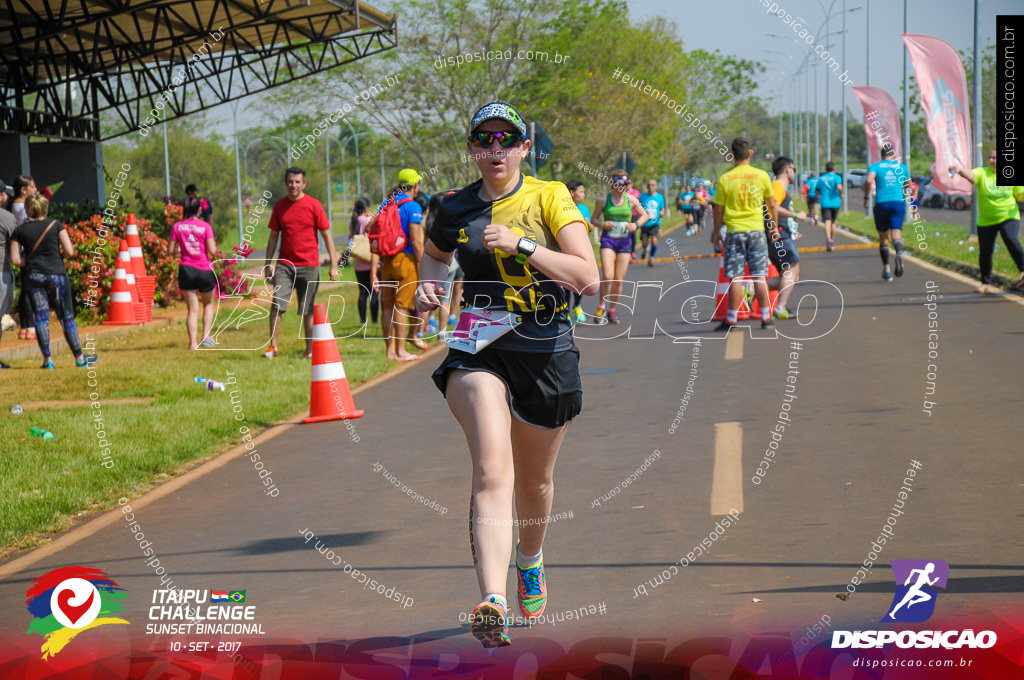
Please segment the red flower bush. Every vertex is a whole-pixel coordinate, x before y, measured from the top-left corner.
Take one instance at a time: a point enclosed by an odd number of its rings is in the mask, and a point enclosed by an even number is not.
[[[101,318],[107,316],[118,250],[125,231],[126,216],[119,217],[116,225],[104,224],[102,215],[94,215],[88,219],[66,227],[77,254],[65,262],[74,293],[76,310],[88,317],[88,309]],[[176,282],[176,263],[170,256],[170,243],[154,233],[149,222],[141,217],[137,221],[147,274],[156,276],[156,289],[153,300],[163,307],[179,297]]]

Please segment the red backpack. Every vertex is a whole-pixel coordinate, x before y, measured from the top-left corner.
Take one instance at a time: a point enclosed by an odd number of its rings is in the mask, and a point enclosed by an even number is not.
[[[390,257],[402,251],[407,243],[407,238],[402,228],[399,206],[414,199],[404,198],[396,203],[392,196],[388,201],[378,215],[368,234],[371,252],[375,253],[383,257]]]

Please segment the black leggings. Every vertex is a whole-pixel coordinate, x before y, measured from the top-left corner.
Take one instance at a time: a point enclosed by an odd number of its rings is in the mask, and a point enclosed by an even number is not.
[[[81,353],[81,349],[75,319],[70,280],[67,275],[55,275],[32,272],[24,276],[27,286],[26,295],[31,297],[32,304],[35,310],[35,324],[37,335],[37,343],[45,360],[51,358],[48,329],[51,304],[62,324],[65,339],[76,359]]]
[[[371,277],[371,271],[367,270],[363,271],[355,270],[357,280],[360,285],[360,289],[358,301],[358,311],[361,323],[366,323],[367,302],[369,302],[372,323],[376,324],[378,319],[379,300],[379,296],[377,292],[372,292]]]
[[[27,278],[24,272],[21,273],[21,286],[17,302],[17,306],[19,318],[19,324],[21,329],[34,328],[35,321],[31,298],[27,291]]]
[[[1020,224],[1020,219],[1011,219],[995,225],[985,226],[978,225],[979,253],[979,265],[981,272],[981,282],[986,285],[991,283],[993,252],[997,235],[1001,234],[1004,242],[1018,270],[1024,272],[1024,251],[1018,239]]]

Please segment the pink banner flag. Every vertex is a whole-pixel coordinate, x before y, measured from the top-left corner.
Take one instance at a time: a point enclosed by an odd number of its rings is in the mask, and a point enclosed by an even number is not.
[[[933,186],[945,193],[971,193],[971,185],[964,179],[958,176],[951,178],[947,169],[956,162],[971,168],[970,118],[964,69],[959,56],[949,44],[932,36],[903,34],[903,39],[913,64],[927,122],[927,130],[935,148],[935,160],[933,166]]]
[[[886,145],[892,145],[898,160],[901,156],[901,134],[899,110],[897,104],[887,92],[879,88],[873,87],[853,87],[853,91],[863,108],[865,117],[864,124],[870,156],[870,163],[875,163],[881,161],[881,146]]]

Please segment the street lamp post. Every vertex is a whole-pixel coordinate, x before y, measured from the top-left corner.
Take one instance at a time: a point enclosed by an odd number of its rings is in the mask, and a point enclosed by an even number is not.
[[[909,94],[908,71],[908,55],[904,46],[903,53],[903,151],[904,164],[910,169],[910,138],[909,115]],[[908,31],[908,4],[907,0],[903,0],[903,32],[905,35]]]
[[[237,121],[237,114],[238,100],[232,102],[233,119],[232,117],[233,129],[233,137],[236,177],[237,218],[239,242],[240,247],[243,242],[242,195],[241,186],[241,178],[239,160],[239,151]]]
[[[865,57],[866,61],[865,82],[865,86],[870,86],[870,0],[865,0],[866,16],[866,42]],[[871,203],[873,198],[868,195],[865,186],[865,192],[867,200],[865,207],[865,217],[870,216],[872,210]],[[871,166],[870,148],[866,138],[865,150],[866,168]]]
[[[841,179],[844,185],[844,190],[840,197],[841,201],[840,211],[842,211],[844,203],[848,205],[846,196],[848,188],[848,170],[847,147],[847,116],[846,89],[844,85],[842,100],[841,98],[842,108],[842,175]],[[842,62],[845,66],[846,60],[846,0],[842,1]]]
[[[344,117],[340,118],[349,128],[352,134],[354,140],[355,146],[356,176],[357,196],[362,196],[361,185],[361,180],[359,162],[359,145],[358,140],[359,134],[365,134],[363,133],[357,133],[349,121]]]

